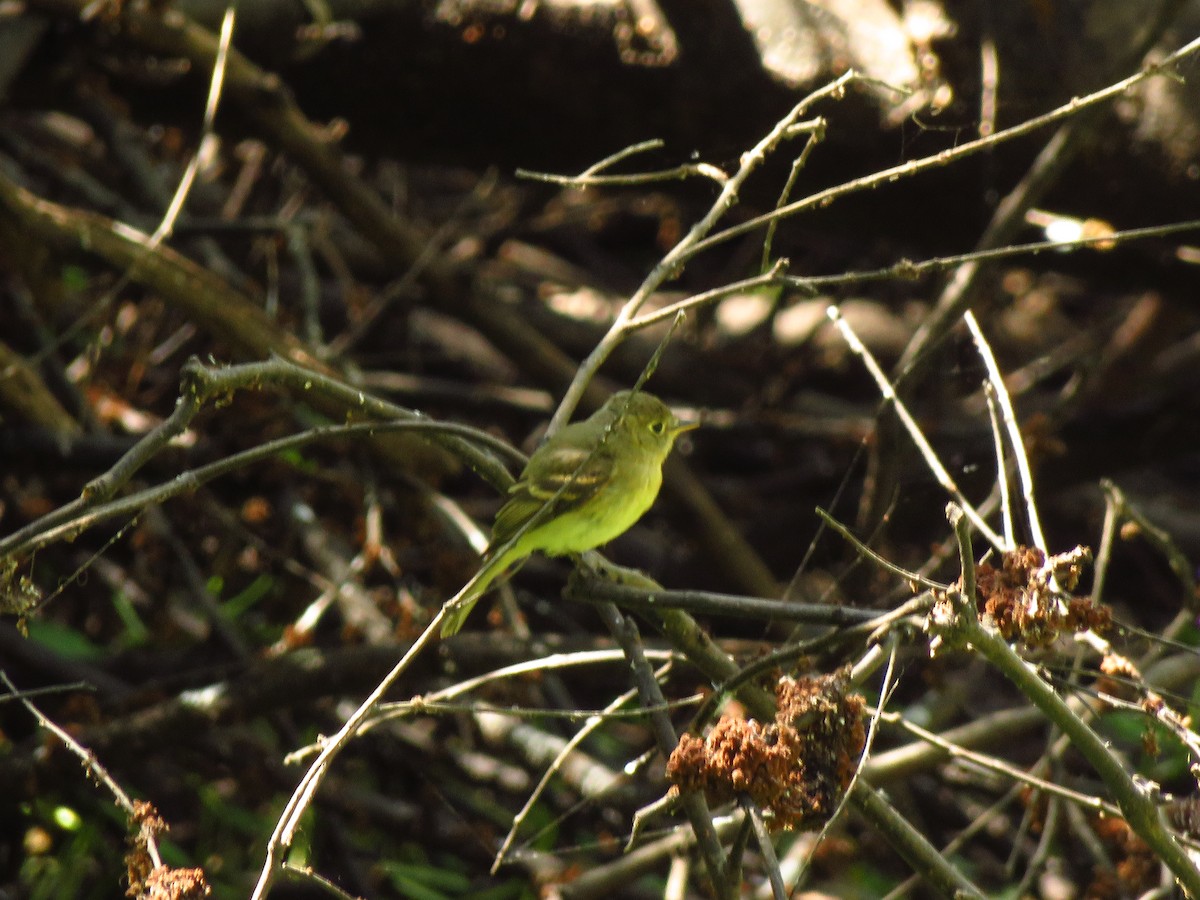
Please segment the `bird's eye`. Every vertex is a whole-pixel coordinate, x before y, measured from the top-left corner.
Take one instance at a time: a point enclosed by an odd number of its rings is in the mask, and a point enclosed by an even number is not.
[[[651,423],[649,427],[652,432],[656,435],[662,435],[666,426],[665,422],[659,420]]]

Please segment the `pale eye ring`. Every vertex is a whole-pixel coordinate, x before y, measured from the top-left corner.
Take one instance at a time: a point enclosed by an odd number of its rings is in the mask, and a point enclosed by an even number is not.
[[[651,423],[649,427],[652,433],[656,435],[660,435],[664,433],[666,425],[666,423],[660,420]]]

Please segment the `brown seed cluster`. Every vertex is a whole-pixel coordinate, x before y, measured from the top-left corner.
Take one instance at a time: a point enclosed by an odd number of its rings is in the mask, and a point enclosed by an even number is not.
[[[176,869],[162,866],[153,870],[148,877],[139,896],[143,897],[147,900],[200,900],[211,895],[211,888],[207,883],[202,869],[197,868],[187,869]]]
[[[1108,869],[1098,867],[1085,895],[1090,900],[1104,900],[1141,895],[1156,886],[1161,863],[1143,840],[1137,836],[1123,819],[1111,818],[1100,818],[1093,821],[1093,827],[1111,856],[1114,868]]]
[[[684,734],[668,762],[666,774],[674,792],[700,790],[711,804],[727,803],[746,795],[762,810],[773,828],[814,828],[827,820],[851,780],[865,744],[862,696],[849,694],[846,670],[832,675],[781,679],[776,685],[777,716],[770,725],[725,715],[712,729],[706,739]]]
[[[1082,551],[1052,557],[1048,565],[1044,554],[1036,548],[1020,547],[1004,554],[999,569],[985,562],[976,569],[977,590],[984,610],[1007,641],[1020,641],[1028,647],[1042,647],[1051,644],[1063,633],[1090,629],[1102,634],[1111,627],[1111,611],[1106,607],[1097,606],[1088,598],[1064,597],[1051,585],[1056,579],[1060,588],[1070,591],[1077,582],[1086,553]]]
[[[148,850],[149,841],[167,830],[167,825],[151,803],[135,800],[131,824],[138,828],[129,838],[130,847],[126,855],[127,877],[129,885],[125,896],[142,900],[199,900],[212,894],[202,868],[184,869],[165,866],[153,866]]]

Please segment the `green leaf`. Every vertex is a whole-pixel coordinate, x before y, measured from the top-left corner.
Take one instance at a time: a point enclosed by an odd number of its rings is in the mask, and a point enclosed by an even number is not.
[[[380,862],[380,868],[389,878],[397,891],[413,900],[444,900],[449,897],[461,896],[470,886],[470,879],[461,872],[424,864],[414,864],[392,861]]]
[[[129,597],[123,592],[118,590],[114,592],[112,599],[114,609],[121,620],[125,628],[124,642],[126,646],[139,646],[147,643],[150,638],[150,632],[138,613]]]
[[[271,576],[263,574],[259,576],[245,588],[222,604],[222,611],[231,618],[236,618],[251,608],[275,587],[275,579]]]
[[[98,661],[106,656],[105,651],[76,630],[49,620],[33,619],[28,622],[30,639],[52,650],[56,654],[65,658],[77,661]]]

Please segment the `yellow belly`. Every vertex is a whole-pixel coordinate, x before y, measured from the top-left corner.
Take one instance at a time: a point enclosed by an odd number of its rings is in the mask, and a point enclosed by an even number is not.
[[[616,479],[580,508],[560,514],[551,521],[538,526],[520,540],[523,549],[531,551],[536,550],[552,556],[580,553],[603,545],[622,534],[638,521],[654,502],[661,484],[661,470],[655,466],[647,477],[634,480],[627,477]]]

